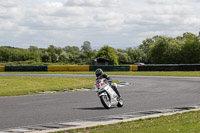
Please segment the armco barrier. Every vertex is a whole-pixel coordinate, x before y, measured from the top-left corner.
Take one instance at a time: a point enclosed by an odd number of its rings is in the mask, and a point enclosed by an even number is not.
[[[48,66],[48,71],[89,71],[89,65],[67,65],[65,66]]]
[[[0,66],[0,72],[4,72],[5,70],[5,66]]]
[[[166,65],[154,65],[142,66],[138,66],[138,71],[200,71],[200,65],[180,65],[182,64],[178,65],[180,64],[174,65],[168,65],[164,64]]]
[[[104,71],[130,71],[130,66],[117,66],[110,65],[106,66],[90,66],[90,71],[94,71],[99,68],[100,68]]]
[[[164,64],[162,65],[152,65],[140,66],[136,65],[124,66],[115,66],[111,65],[105,66],[98,66],[80,65],[74,65],[50,66],[0,66],[0,72],[5,72],[3,71],[10,72],[16,72],[41,71],[94,71],[98,68],[104,69],[102,70],[105,71],[200,71],[200,65],[192,65],[178,64],[172,65]]]
[[[12,71],[15,72],[25,72],[28,71],[26,72],[31,71],[47,71],[47,66],[5,66],[5,71],[8,72]]]
[[[138,65],[130,65],[130,71],[138,71]]]

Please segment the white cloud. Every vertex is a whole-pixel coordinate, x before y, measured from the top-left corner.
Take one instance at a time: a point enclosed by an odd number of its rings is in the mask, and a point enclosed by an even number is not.
[[[195,16],[187,18],[183,21],[183,24],[188,25],[194,27],[199,28],[200,22],[200,18],[198,16]]]
[[[120,4],[121,0],[65,0],[65,6],[93,6],[91,7],[96,6],[106,6],[104,7],[111,6],[115,6]]]
[[[141,0],[144,1],[150,4],[188,4],[186,3],[190,4],[192,2],[199,2],[199,0]]]
[[[26,46],[33,44],[43,47],[53,44],[63,47],[68,44],[80,46],[86,40],[93,42],[94,46],[98,46],[100,47],[105,44],[109,44],[114,47],[132,47],[132,45],[139,45],[145,38],[157,35],[178,36],[185,32],[199,33],[200,17],[199,2],[196,0],[179,0],[175,1],[169,0],[164,1],[158,0],[113,0],[47,0],[43,1],[19,0],[0,0],[0,44],[5,45],[16,44],[15,47],[25,47],[19,44],[26,44]]]
[[[8,8],[15,7],[23,2],[21,1],[23,0],[0,0],[0,7],[7,7]]]

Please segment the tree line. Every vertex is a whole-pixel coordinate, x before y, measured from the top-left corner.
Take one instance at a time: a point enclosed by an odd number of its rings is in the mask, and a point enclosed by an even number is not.
[[[196,64],[200,63],[200,35],[196,35],[192,33],[187,32],[181,36],[175,37],[159,36],[155,36],[151,38],[148,38],[142,42],[139,46],[134,48],[130,47],[126,49],[116,49],[106,45],[102,47],[98,50],[92,50],[90,41],[85,41],[81,47],[73,46],[67,46],[63,48],[51,45],[47,48],[39,48],[35,46],[30,46],[28,49],[18,48],[7,46],[0,46],[0,62],[13,62],[28,61],[38,63],[54,63],[73,64],[77,64],[81,65],[85,64],[89,65],[93,63],[93,59],[100,57],[106,58],[110,60],[110,65],[128,64],[132,64],[138,62],[142,62],[148,64]]]

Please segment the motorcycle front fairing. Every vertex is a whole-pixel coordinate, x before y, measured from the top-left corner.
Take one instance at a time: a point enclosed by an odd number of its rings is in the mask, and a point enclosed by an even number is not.
[[[117,101],[117,97],[118,97],[116,93],[111,87],[109,84],[110,83],[105,83],[103,79],[98,79],[100,80],[97,80],[94,86],[95,89],[93,90],[97,92],[99,97],[103,95],[109,95],[109,96],[111,99],[111,103],[112,105],[116,105],[118,102]]]
[[[117,101],[117,97],[118,97],[115,91],[109,86],[107,89],[108,94],[111,96],[111,103],[112,105],[116,105],[118,102]]]

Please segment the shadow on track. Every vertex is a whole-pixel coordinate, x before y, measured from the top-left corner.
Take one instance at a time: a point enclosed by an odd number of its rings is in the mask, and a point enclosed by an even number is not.
[[[91,107],[89,108],[73,108],[73,109],[86,110],[108,110],[103,107]]]

